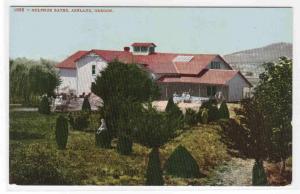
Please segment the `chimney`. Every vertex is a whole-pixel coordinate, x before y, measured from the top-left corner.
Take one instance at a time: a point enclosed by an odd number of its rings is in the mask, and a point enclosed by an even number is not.
[[[129,52],[130,51],[130,47],[124,47],[124,51]]]

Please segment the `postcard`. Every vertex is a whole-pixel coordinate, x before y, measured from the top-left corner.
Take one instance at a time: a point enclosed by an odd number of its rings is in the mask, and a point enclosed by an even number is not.
[[[146,6],[69,6],[13,5],[9,7],[9,185],[54,186],[61,185],[98,186],[289,186],[292,182],[292,118],[293,28],[293,7],[224,7],[178,6],[174,7]]]

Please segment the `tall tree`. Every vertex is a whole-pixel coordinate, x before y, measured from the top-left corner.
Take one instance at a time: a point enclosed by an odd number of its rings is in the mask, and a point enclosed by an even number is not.
[[[260,80],[254,95],[262,109],[268,123],[268,125],[272,131],[271,144],[272,154],[270,154],[270,159],[277,162],[280,161],[282,162],[281,172],[285,171],[285,162],[288,157],[292,155],[292,127],[291,123],[292,119],[292,60],[285,57],[281,57],[278,62],[274,63],[265,63],[265,72],[260,75]]]
[[[257,101],[254,98],[245,100],[241,103],[241,107],[235,110],[238,120],[233,119],[225,120],[221,120],[220,124],[223,130],[223,137],[222,139],[227,145],[230,149],[237,150],[239,151],[240,156],[247,158],[251,158],[255,159],[255,165],[253,168],[253,185],[266,185],[266,179],[263,167],[263,161],[267,159],[269,155],[270,151],[270,138],[271,132],[268,127],[263,112],[260,107]]]
[[[146,185],[163,185],[164,183],[162,173],[161,165],[159,157],[159,148],[163,145],[170,139],[174,136],[174,130],[170,127],[168,123],[168,119],[166,113],[162,112],[162,113],[159,112],[148,103],[148,107],[143,109],[142,113],[136,118],[138,122],[136,122],[136,127],[134,133],[135,140],[139,143],[152,149],[149,155],[149,160],[147,169],[146,174]]]

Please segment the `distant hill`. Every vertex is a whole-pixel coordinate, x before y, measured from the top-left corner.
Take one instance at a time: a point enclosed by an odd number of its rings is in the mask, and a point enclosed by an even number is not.
[[[272,44],[262,47],[258,48],[250,49],[229,54],[223,56],[226,61],[235,69],[240,70],[249,80],[251,82],[255,85],[257,84],[259,74],[263,72],[264,70],[262,64],[266,62],[272,62],[277,61],[279,57],[285,56],[289,58],[292,58],[292,53],[293,55],[292,49],[293,45],[290,43],[279,42],[281,43],[276,43]]]
[[[224,56],[224,59],[228,62],[232,64],[255,64],[273,61],[276,61],[279,57],[284,56],[289,57],[287,58],[292,58],[292,46],[294,46],[290,43],[286,43],[280,42],[282,43],[276,43],[272,44],[259,48],[251,49],[237,52],[230,54]]]

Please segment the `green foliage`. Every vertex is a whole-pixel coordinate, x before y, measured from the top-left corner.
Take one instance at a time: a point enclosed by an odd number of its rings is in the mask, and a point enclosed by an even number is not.
[[[197,162],[194,158],[188,151],[186,148],[181,145],[179,145],[170,156],[167,160],[164,166],[166,173],[175,176],[185,178],[199,178],[200,176],[199,166],[198,166]]]
[[[166,112],[167,120],[169,127],[174,129],[175,130],[183,128],[184,122],[184,116],[182,112],[177,105],[173,102],[173,98],[171,97],[168,102],[167,106],[166,107]]]
[[[258,85],[255,90],[254,96],[261,107],[264,116],[269,128],[272,132],[271,140],[272,139],[270,159],[274,161],[280,161],[284,162],[288,157],[292,155],[292,151],[291,147],[292,143],[292,127],[291,123],[292,119],[292,66],[293,61],[282,56],[277,63],[265,63],[265,72],[260,75],[260,80]]]
[[[33,143],[35,144],[31,144],[26,148],[21,148],[20,152],[16,156],[10,163],[10,173],[9,180],[10,184],[27,185],[68,185],[77,183],[67,170],[62,168],[61,162],[57,159],[57,155],[39,144]]]
[[[49,101],[47,97],[48,96],[43,96],[38,109],[38,112],[42,114],[50,114],[50,106]]]
[[[166,117],[165,113],[158,112],[157,110],[150,105],[148,105],[148,107],[144,109],[143,110],[137,119],[136,128],[134,132],[134,135],[137,142],[143,145],[151,148],[155,147],[159,147],[163,145],[174,136],[174,129],[170,128],[167,121],[167,117]]]
[[[56,142],[58,146],[58,149],[65,149],[67,144],[68,136],[68,120],[63,116],[61,115],[57,118],[56,123],[56,130],[55,132]]]
[[[267,177],[263,166],[263,162],[261,161],[255,161],[255,163],[253,167],[252,174],[252,185],[255,186],[263,186],[267,185]]]
[[[223,136],[222,140],[232,149],[238,150],[241,155],[248,158],[252,158],[258,160],[262,160],[267,158],[269,154],[270,142],[270,130],[268,130],[263,113],[258,104],[254,99],[247,99],[241,102],[241,107],[235,110],[237,116],[239,120],[237,121],[234,119],[224,120],[224,119],[219,122],[223,130],[222,131]]]
[[[112,61],[114,62],[109,63],[107,68],[101,73],[101,76],[97,76],[95,83],[92,86],[92,92],[99,96],[103,100],[104,104],[102,108],[102,114],[107,124],[108,129],[112,134],[113,136],[117,136],[117,133],[122,130],[129,131],[133,128],[133,121],[136,116],[140,111],[142,107],[142,103],[146,102],[159,96],[159,91],[158,87],[155,82],[151,79],[147,72],[143,70],[136,65],[132,64],[126,64],[116,61]]]
[[[217,106],[217,102],[214,100],[208,100],[210,101],[203,102],[200,108],[201,109],[202,109],[206,108],[208,111],[208,122],[213,122],[218,120],[219,114],[218,108]]]
[[[71,126],[74,130],[79,130],[81,131],[87,129],[89,126],[89,113],[82,111],[78,112],[75,112],[71,114],[68,115],[68,120]]]
[[[196,111],[190,108],[189,107],[186,111],[184,119],[185,119],[185,123],[189,126],[193,126],[197,125],[198,120],[198,116]]]
[[[117,150],[120,154],[125,155],[130,155],[132,152],[132,147],[133,143],[131,137],[125,134],[122,134],[118,139],[117,146]]]
[[[136,143],[133,144],[134,155],[130,156],[121,155],[112,149],[100,149],[95,146],[95,133],[89,133],[78,131],[69,134],[69,136],[66,150],[57,150],[55,140],[55,125],[57,116],[62,115],[67,116],[67,113],[55,113],[48,115],[39,114],[38,112],[10,112],[10,132],[21,132],[32,133],[40,135],[41,139],[31,138],[21,139],[15,140],[10,136],[9,146],[10,162],[9,169],[10,183],[22,184],[14,180],[25,177],[23,172],[28,169],[28,173],[33,173],[33,175],[26,175],[26,180],[28,184],[37,184],[50,175],[51,169],[46,173],[38,174],[40,168],[50,168],[52,162],[64,184],[87,185],[145,185],[145,174],[148,162],[144,162],[150,151],[149,149]],[[201,171],[209,176],[213,169],[228,159],[226,148],[220,141],[219,130],[217,125],[196,126],[195,130],[190,130],[184,131],[177,137],[169,141],[159,149],[161,165],[164,163],[177,146],[181,144],[186,147],[196,160]],[[193,179],[177,178],[170,176],[164,176],[165,185],[189,185],[193,184],[198,185],[211,184],[205,182],[209,177],[198,179]],[[39,161],[38,152],[46,154],[48,156],[46,160]],[[111,146],[116,148],[117,139],[113,139]],[[59,178],[54,180],[58,183]],[[94,126],[99,127],[100,123]],[[99,115],[94,115],[96,119]],[[56,185],[55,181],[51,184]],[[27,157],[32,154],[32,157]]]
[[[149,155],[149,159],[147,168],[146,177],[146,185],[155,185],[159,186],[160,185],[164,185],[163,175],[160,162],[159,155],[159,150],[157,147],[152,149]]]
[[[38,61],[29,60],[25,58],[17,58],[19,59],[10,60],[10,100],[13,104],[15,102],[27,104],[32,104],[38,96],[45,94],[49,97],[54,95],[54,91],[56,87],[60,85],[60,79],[54,68],[54,62],[48,60],[42,59]]]
[[[111,143],[112,139],[108,130],[103,130],[98,133],[96,132],[95,134],[96,146],[102,148],[111,148]]]
[[[229,119],[230,117],[229,111],[227,106],[226,102],[222,102],[219,109],[219,119]]]
[[[87,97],[85,97],[82,105],[82,111],[89,111],[87,112],[91,111],[91,106]]]
[[[205,108],[201,109],[199,111],[201,114],[201,123],[206,124],[208,123],[208,110]]]

